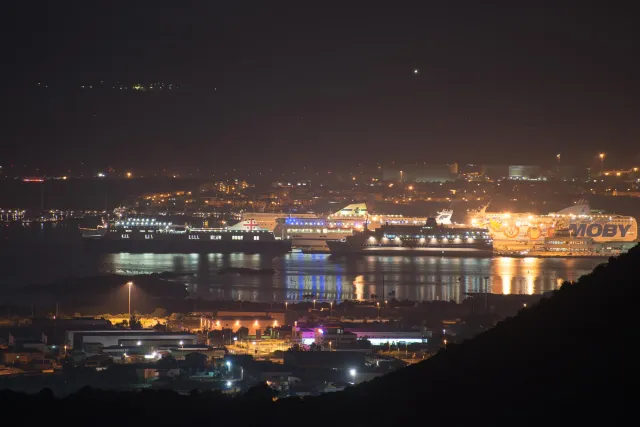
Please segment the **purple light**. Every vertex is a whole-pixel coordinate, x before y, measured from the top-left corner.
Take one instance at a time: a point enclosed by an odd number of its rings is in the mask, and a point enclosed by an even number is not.
[[[323,330],[322,329],[318,329],[318,333],[321,334],[323,334]]]

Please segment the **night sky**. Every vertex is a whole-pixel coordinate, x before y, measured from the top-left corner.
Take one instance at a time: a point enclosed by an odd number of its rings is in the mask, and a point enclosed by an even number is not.
[[[632,10],[604,8],[542,8],[543,2],[458,2],[404,2],[362,7],[344,5],[352,2],[258,2],[224,1],[158,2],[13,2],[4,15],[5,35],[5,110],[1,131],[3,150],[1,164],[18,163],[45,169],[86,167],[191,170],[298,168],[332,169],[358,163],[423,162],[552,163],[559,151],[565,163],[592,165],[597,152],[606,151],[610,162],[623,165],[640,159],[640,68]],[[156,81],[154,90],[134,91],[133,84],[148,86]]]

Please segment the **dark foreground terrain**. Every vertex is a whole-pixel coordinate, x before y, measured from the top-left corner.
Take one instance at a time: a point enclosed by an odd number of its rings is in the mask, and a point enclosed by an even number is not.
[[[543,298],[537,305],[521,310],[518,315],[501,322],[494,328],[458,346],[452,346],[426,361],[345,391],[311,398],[273,400],[267,386],[258,387],[241,397],[233,398],[215,394],[194,393],[190,396],[180,396],[171,392],[120,393],[86,389],[64,399],[58,399],[45,390],[35,397],[6,391],[0,393],[0,412],[21,425],[43,424],[64,418],[88,422],[92,425],[207,425],[224,423],[234,425],[364,425],[368,426],[427,425],[495,426],[540,425],[620,424],[624,418],[633,419],[635,412],[635,392],[639,372],[632,349],[637,337],[637,304],[640,264],[640,247],[597,268],[574,284],[566,284],[550,298]]]

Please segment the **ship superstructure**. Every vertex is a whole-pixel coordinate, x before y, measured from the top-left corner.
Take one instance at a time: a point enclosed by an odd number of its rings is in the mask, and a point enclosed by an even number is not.
[[[326,217],[299,217],[295,216],[278,219],[274,232],[277,238],[292,240],[293,247],[308,252],[328,252],[329,248],[326,242],[330,240],[341,240],[365,229],[377,229],[384,226],[399,225],[423,225],[427,221],[427,217],[405,217],[401,215],[370,215],[365,203],[349,204],[340,210]],[[451,224],[452,210],[445,210],[439,213],[435,221],[439,224]]]
[[[275,228],[279,219],[292,217],[301,218],[315,218],[319,215],[312,213],[297,213],[275,212],[242,212],[241,219],[245,221],[253,221],[262,229],[273,231]]]
[[[493,256],[493,242],[486,229],[470,227],[447,227],[436,223],[435,218],[431,218],[422,225],[384,225],[374,230],[365,229],[341,240],[331,240],[327,241],[332,254],[410,255],[455,256]]]
[[[254,253],[287,253],[291,247],[291,242],[278,240],[270,230],[260,228],[256,222],[251,220],[241,221],[232,227],[224,228],[194,228],[187,225],[182,226],[148,217],[128,217],[107,223],[92,229],[81,229],[82,235],[89,248],[102,252],[111,253],[129,252],[136,253],[231,253],[235,252]]]

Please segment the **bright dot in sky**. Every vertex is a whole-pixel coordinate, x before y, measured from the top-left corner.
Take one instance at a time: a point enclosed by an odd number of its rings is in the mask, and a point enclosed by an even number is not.
[[[419,70],[418,69],[414,69],[414,74],[418,74],[419,72]]]

